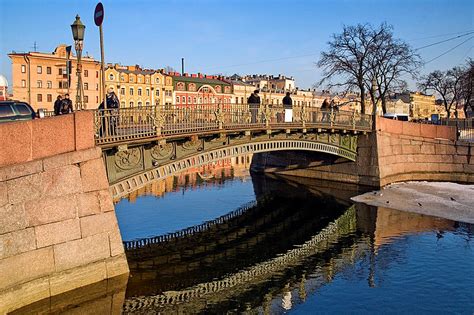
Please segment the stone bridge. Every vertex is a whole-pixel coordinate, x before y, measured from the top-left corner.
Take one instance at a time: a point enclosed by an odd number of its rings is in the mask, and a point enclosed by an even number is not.
[[[112,201],[154,180],[166,177],[188,168],[245,153],[257,153],[256,163],[268,169],[292,175],[329,179],[380,187],[396,181],[411,180],[440,180],[474,183],[474,161],[472,157],[472,144],[457,141],[455,128],[424,125],[377,119],[374,132],[370,116],[341,112],[322,112],[317,109],[295,108],[293,122],[283,123],[281,114],[267,107],[259,109],[254,115],[246,108],[233,108],[217,105],[193,111],[184,107],[169,108],[159,112],[148,108],[99,112],[85,111],[67,115],[30,121],[0,124],[0,136],[2,143],[0,156],[0,313],[85,285],[128,272],[128,267]],[[264,165],[261,160],[262,154],[271,154],[278,159],[280,154],[298,151],[313,152],[315,160],[308,160],[308,156],[297,156],[282,166]]]

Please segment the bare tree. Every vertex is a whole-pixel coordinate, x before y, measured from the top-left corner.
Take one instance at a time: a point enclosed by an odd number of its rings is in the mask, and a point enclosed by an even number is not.
[[[332,39],[328,44],[329,50],[322,53],[317,65],[323,69],[323,77],[318,85],[325,84],[330,88],[343,88],[347,91],[353,88],[358,88],[360,92],[361,111],[366,113],[365,102],[365,94],[369,94],[373,105],[372,114],[376,113],[376,104],[381,100],[384,113],[386,110],[386,98],[389,93],[407,85],[402,79],[403,75],[409,74],[413,75],[421,63],[420,58],[409,45],[400,39],[395,39],[393,35],[393,27],[383,22],[379,27],[375,28],[369,24],[350,26],[344,26],[342,34],[333,34]],[[331,81],[337,79],[336,83]]]
[[[460,98],[462,78],[463,78],[463,69],[460,67],[455,67],[449,70],[445,71],[436,70],[432,72],[426,76],[422,77],[421,81],[418,85],[419,88],[425,92],[429,90],[433,91],[438,94],[441,98],[446,111],[448,120],[449,120],[452,108]],[[455,115],[457,118],[457,110],[455,110]]]
[[[358,88],[360,92],[361,111],[365,114],[365,100],[366,88],[364,82],[366,76],[367,70],[365,63],[368,56],[370,54],[373,29],[369,24],[359,24],[355,26],[344,26],[342,34],[333,34],[331,41],[328,42],[329,48],[328,52],[322,52],[320,59],[317,63],[318,67],[323,68],[323,77],[317,85],[326,84],[328,89],[343,87],[347,91],[353,88]],[[331,80],[337,76],[340,81],[334,84]]]
[[[405,75],[409,75],[413,77],[417,74],[417,69],[422,65],[420,56],[403,40],[394,38],[393,33],[393,27],[384,23],[380,27],[374,34],[371,53],[367,59],[367,76],[365,79],[365,83],[373,104],[377,104],[381,102],[383,113],[386,113],[386,102],[389,94],[396,91],[401,91],[405,90],[407,86],[406,82],[401,78]],[[376,114],[376,108],[374,105],[372,114]]]
[[[459,94],[459,103],[462,104],[465,117],[467,117],[467,111],[469,107],[472,113],[474,110],[474,94],[473,96],[474,90],[474,59],[468,59],[466,67],[465,65],[463,76],[461,80],[461,85],[460,83],[461,90]]]

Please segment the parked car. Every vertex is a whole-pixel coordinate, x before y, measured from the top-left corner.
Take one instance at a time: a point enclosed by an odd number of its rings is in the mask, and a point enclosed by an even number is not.
[[[382,117],[395,120],[405,121],[409,121],[409,116],[406,114],[401,114],[387,113]]]
[[[5,122],[19,121],[30,120],[44,116],[43,110],[37,114],[29,104],[25,102],[17,101],[0,101],[0,123]]]

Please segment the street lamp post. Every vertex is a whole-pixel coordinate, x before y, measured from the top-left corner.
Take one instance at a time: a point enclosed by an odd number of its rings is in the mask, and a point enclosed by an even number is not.
[[[81,21],[79,15],[76,15],[76,19],[71,26],[72,31],[75,44],[75,48],[77,56],[77,68],[76,72],[77,76],[77,84],[76,101],[75,106],[76,110],[83,110],[83,94],[84,94],[82,82],[82,71],[81,58],[83,47],[84,34],[85,30],[85,25]]]

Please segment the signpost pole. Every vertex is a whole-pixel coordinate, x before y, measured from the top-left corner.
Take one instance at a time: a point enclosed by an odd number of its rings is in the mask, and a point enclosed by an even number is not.
[[[101,96],[104,103],[104,107],[105,109],[106,93],[105,74],[104,56],[103,37],[102,23],[99,27],[100,36],[100,40],[101,60],[101,67],[102,89],[102,94]]]
[[[101,2],[100,2],[96,5],[94,13],[94,20],[95,24],[99,27],[100,39],[101,61],[101,97],[102,101],[104,104],[104,108],[107,108],[106,103],[106,93],[105,74],[104,55],[103,38],[103,34],[102,25],[104,17],[104,8]]]

